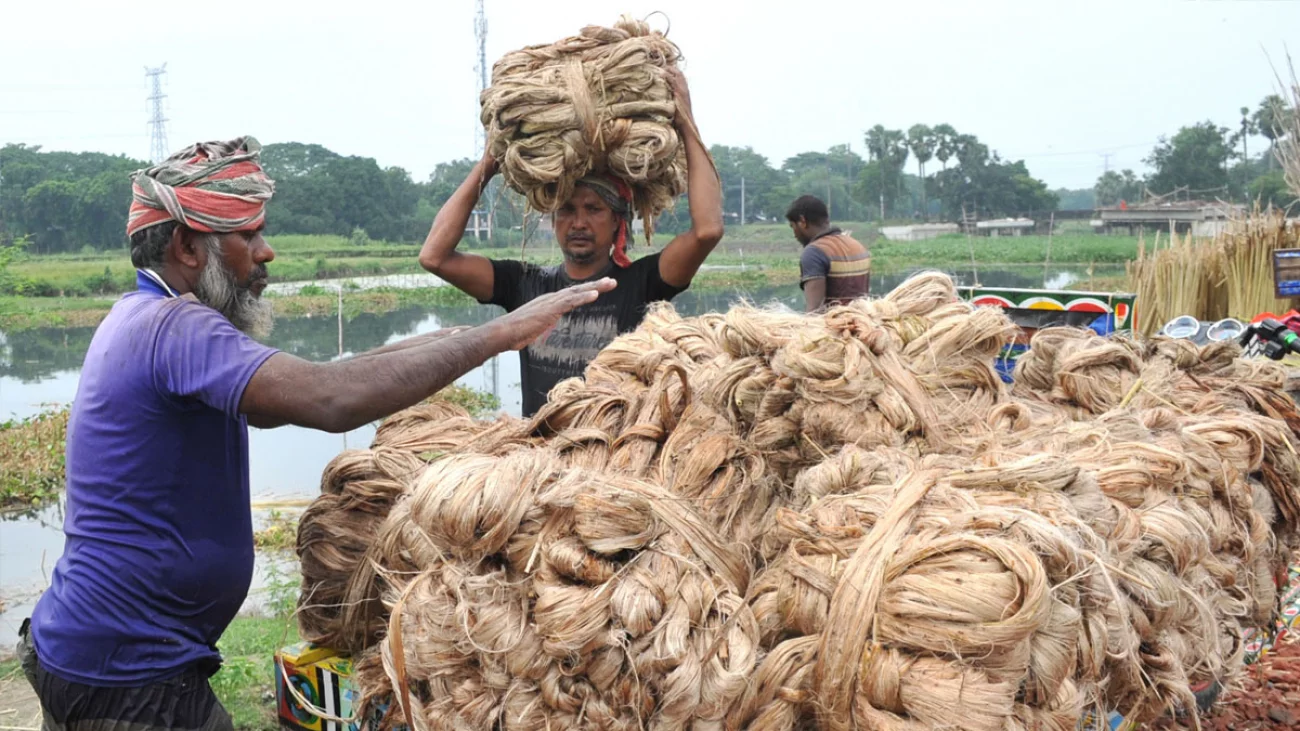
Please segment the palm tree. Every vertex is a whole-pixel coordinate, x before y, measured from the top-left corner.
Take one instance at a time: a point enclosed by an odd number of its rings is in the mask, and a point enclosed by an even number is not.
[[[902,188],[901,173],[908,156],[907,137],[905,133],[899,130],[889,130],[878,124],[867,131],[865,135],[865,142],[870,158],[879,163],[882,179],[882,187],[886,187],[891,183],[900,196]]]
[[[956,154],[955,141],[958,135],[956,131],[952,126],[945,123],[937,125],[932,129],[932,134],[935,141],[935,156],[940,162],[946,172],[946,162]]]
[[[1249,163],[1247,140],[1248,136],[1258,131],[1251,119],[1250,114],[1250,109],[1244,106],[1240,108],[1241,120],[1241,129],[1239,133],[1243,148],[1243,163]]]
[[[928,216],[928,203],[926,195],[926,183],[925,165],[934,155],[936,143],[933,132],[928,126],[921,124],[915,124],[907,132],[907,144],[918,165],[918,173],[921,183],[922,204],[921,208],[923,217]]]
[[[898,199],[902,199],[903,191],[903,177],[902,173],[909,154],[907,135],[901,130],[887,130],[886,137],[885,159],[895,183]]]
[[[1284,100],[1277,94],[1267,96],[1262,100],[1258,109],[1254,112],[1253,121],[1260,134],[1266,137],[1270,144],[1269,169],[1272,170],[1275,157],[1276,141],[1285,136],[1285,116],[1287,112]]]

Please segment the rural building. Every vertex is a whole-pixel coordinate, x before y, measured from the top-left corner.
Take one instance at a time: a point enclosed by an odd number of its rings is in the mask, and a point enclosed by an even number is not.
[[[1141,229],[1183,233],[1190,232],[1196,236],[1213,236],[1219,233],[1232,217],[1244,215],[1245,209],[1243,205],[1206,201],[1181,201],[1153,204],[1099,208],[1096,217],[1090,222],[1095,232],[1106,233],[1119,229],[1132,235]]]
[[[903,226],[880,227],[880,232],[882,236],[891,241],[917,241],[933,239],[943,235],[960,233],[960,227],[954,223],[928,223]]]
[[[1005,236],[1020,236],[1034,233],[1036,224],[1033,219],[1023,218],[1006,218],[983,221],[978,221],[975,225],[975,234],[994,237]]]

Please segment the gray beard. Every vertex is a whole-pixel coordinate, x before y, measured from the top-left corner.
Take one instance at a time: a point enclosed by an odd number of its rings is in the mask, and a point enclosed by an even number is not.
[[[273,328],[273,308],[271,302],[259,298],[246,286],[241,285],[230,270],[226,268],[218,237],[209,235],[204,242],[208,255],[208,260],[192,292],[200,302],[216,310],[230,321],[236,328],[254,338],[261,339],[269,336]]]

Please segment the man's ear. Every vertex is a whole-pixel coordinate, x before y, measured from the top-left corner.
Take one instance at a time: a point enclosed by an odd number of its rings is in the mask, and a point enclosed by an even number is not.
[[[173,231],[169,245],[176,260],[184,266],[191,269],[199,269],[202,265],[198,248],[198,236],[184,226],[177,225]]]

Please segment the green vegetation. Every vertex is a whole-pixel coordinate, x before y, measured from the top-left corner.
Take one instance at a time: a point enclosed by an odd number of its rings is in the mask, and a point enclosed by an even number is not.
[[[958,235],[944,236],[933,240],[914,242],[900,242],[878,241],[872,245],[873,264],[878,261],[887,266],[947,265],[969,263],[973,251],[976,262],[1003,264],[1041,264],[1050,259],[1050,263],[1122,263],[1137,257],[1137,238],[1128,236],[1102,236],[1090,234],[1052,236],[1048,257],[1048,236],[998,237],[971,237],[968,242],[966,237]]]
[[[0,660],[0,682],[17,677],[22,673],[19,658],[15,657],[4,660]]]
[[[924,266],[959,268],[969,265],[972,251],[979,266],[1021,264],[1086,264],[1122,263],[1136,256],[1137,238],[1066,231],[1050,239],[1045,236],[1005,237],[998,238],[954,236],[919,242],[892,242],[878,237],[873,223],[846,221],[836,223],[871,245],[875,272],[886,273]],[[692,289],[700,293],[796,284],[798,247],[785,224],[751,224],[729,228],[723,241],[693,282]],[[279,256],[269,267],[273,281],[308,281],[324,278],[413,273],[420,271],[415,247],[372,242],[362,247],[349,248],[345,238],[337,236],[282,236],[269,239]],[[9,265],[13,275],[26,282],[26,291],[87,292],[87,279],[111,279],[113,293],[134,288],[134,272],[124,254],[90,256],[78,255],[25,256]],[[85,327],[97,325],[114,302],[111,296],[10,296],[0,296],[0,330],[9,332],[39,327]],[[384,313],[402,307],[472,306],[473,300],[453,287],[344,289],[343,316],[350,319],[362,313]],[[338,311],[338,293],[330,286],[306,285],[295,295],[266,295],[274,299],[278,316],[333,315]],[[553,244],[531,243],[527,248],[495,249],[467,246],[466,250],[496,257],[522,258],[538,264],[558,264],[562,259]],[[648,251],[640,241],[630,251],[634,257]],[[655,244],[663,245],[671,236],[658,233]]]
[[[458,384],[452,384],[435,395],[431,400],[442,400],[462,407],[473,417],[477,418],[488,417],[501,410],[501,404],[499,397],[491,393]]]
[[[290,515],[274,509],[268,513],[261,527],[254,531],[254,545],[257,550],[270,551],[292,551],[296,546],[296,540],[299,516],[295,513]]]
[[[858,153],[850,144],[800,153],[774,164],[749,147],[715,145],[710,148],[723,181],[724,213],[728,222],[781,221],[791,200],[808,192],[824,198],[835,220],[956,220],[962,216],[1046,215],[1050,210],[1140,201],[1148,192],[1241,201],[1253,197],[1285,207],[1295,196],[1277,181],[1274,151],[1295,113],[1284,99],[1272,95],[1253,108],[1233,109],[1228,127],[1208,120],[1180,128],[1153,148],[1146,160],[1153,172],[1142,178],[1130,170],[1107,172],[1092,190],[1049,190],[1022,161],[1006,159],[975,135],[944,124],[914,124],[903,130],[877,124],[863,130]],[[308,241],[302,248],[315,254],[283,263],[277,276],[295,279],[415,270],[414,250],[437,212],[474,167],[474,159],[441,162],[426,181],[416,181],[401,167],[382,168],[371,158],[340,155],[319,145],[292,142],[264,146],[261,161],[277,186],[267,217],[270,235],[332,238],[329,249]],[[0,278],[0,294],[85,295],[118,291],[131,282],[123,234],[130,195],[129,173],[147,166],[143,161],[97,153],[47,152],[36,146],[10,144],[0,147],[0,244],[28,238],[32,253],[68,257],[59,261],[60,276],[18,269],[37,285],[34,291],[15,289]],[[517,250],[539,221],[528,214],[521,196],[496,181],[484,195],[494,209],[495,227],[488,248]],[[654,230],[670,235],[689,226],[688,206],[681,202],[654,222]],[[287,241],[279,243],[282,253],[298,252],[299,248]],[[110,252],[112,261],[94,260],[97,252]]]
[[[940,216],[945,220],[958,220],[964,211],[990,217],[1056,210],[1060,199],[1043,182],[1033,177],[1022,161],[1005,161],[974,135],[959,133],[948,124],[934,126],[916,125],[905,131],[875,125],[864,133],[865,159],[846,145],[837,145],[824,152],[804,152],[787,159],[777,169],[751,148],[714,145],[711,149],[724,184],[724,210],[728,221],[782,220],[787,207],[798,196],[809,193],[824,199],[834,220],[917,220],[923,217]],[[660,221],[664,231],[685,225],[683,205]],[[940,170],[928,172],[927,165],[933,158],[940,161]],[[917,163],[915,174],[905,172],[909,158]]]
[[[234,727],[243,731],[272,731],[278,727],[274,701],[275,683],[273,655],[276,650],[299,640],[296,624],[290,617],[284,615],[270,618],[240,617],[233,621],[218,643],[218,648],[223,657],[223,667],[210,681],[214,691],[232,717]]]
[[[0,423],[0,511],[7,510],[36,508],[57,498],[64,488],[65,474],[64,448],[68,415],[68,410],[62,409],[44,413],[28,418]]]
[[[345,319],[350,319],[361,313],[385,313],[402,307],[421,306],[468,306],[474,304],[474,300],[454,287],[444,286],[415,289],[397,288],[380,288],[344,293],[343,298],[343,314]],[[285,296],[267,295],[275,304],[276,315],[284,317],[334,315],[338,312],[338,296],[336,292],[318,293],[310,290],[303,293]]]
[[[345,238],[337,236],[287,236],[269,238],[279,258],[268,267],[271,282],[292,281],[398,273],[421,272],[418,262],[419,247],[372,242],[363,247],[350,248]],[[8,266],[9,280],[2,294],[42,297],[79,297],[121,293],[135,288],[136,275],[127,251],[121,250],[86,254],[60,254],[37,256],[18,254]]]
[[[0,332],[14,332],[42,327],[92,327],[97,325],[109,311],[114,300],[107,298],[76,298],[68,297],[52,298],[10,297],[0,296]]]
[[[1207,200],[1258,201],[1261,206],[1292,207],[1297,203],[1296,195],[1285,184],[1277,169],[1275,150],[1277,141],[1283,137],[1294,112],[1280,96],[1270,95],[1261,101],[1256,109],[1241,106],[1231,128],[1208,120],[1182,127],[1171,137],[1163,137],[1144,161],[1153,169],[1150,175],[1140,178],[1132,170],[1108,171],[1098,179],[1095,188],[1097,203],[1107,207],[1125,201],[1132,205],[1155,195],[1177,199]],[[1263,137],[1268,147],[1251,155],[1251,139]]]

